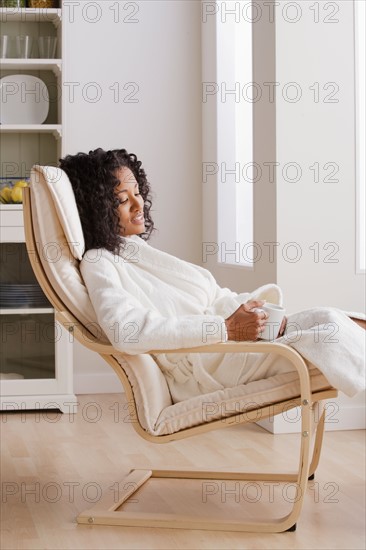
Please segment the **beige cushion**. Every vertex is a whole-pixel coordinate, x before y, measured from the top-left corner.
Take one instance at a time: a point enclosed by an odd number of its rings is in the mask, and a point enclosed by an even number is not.
[[[59,221],[62,226],[72,254],[76,259],[81,260],[85,250],[85,244],[84,237],[79,215],[73,190],[68,178],[65,172],[59,168],[51,166],[42,167],[40,166],[34,166],[33,181],[37,174],[41,177],[43,176],[43,182],[47,187],[51,194],[55,208],[57,212]]]
[[[167,386],[163,375],[160,370],[160,376],[151,367],[156,365],[150,355],[128,357],[128,362],[124,364],[124,369],[132,385],[138,408],[138,417],[143,428],[152,435],[164,435],[176,433],[184,429],[221,419],[225,422],[229,422],[230,417],[241,412],[248,412],[248,417],[257,421],[261,420],[258,411],[250,415],[250,411],[259,407],[299,397],[300,393],[300,384],[298,374],[294,372],[289,372],[246,384],[202,395],[173,404],[167,394]],[[314,392],[329,388],[329,383],[317,368],[309,368],[311,388]],[[122,364],[127,356],[116,356],[117,360]],[[139,363],[135,360],[139,357],[145,359]],[[147,358],[151,361],[150,365]]]
[[[300,385],[299,378],[296,372],[290,372],[235,387],[217,391],[211,394],[207,394],[190,399],[165,408],[161,413],[154,427],[154,435],[171,434],[186,428],[221,419],[225,423],[230,423],[230,417],[241,412],[247,413],[248,420],[257,421],[262,419],[258,410],[250,413],[254,409],[286,400],[290,400],[300,396]],[[329,388],[329,383],[317,369],[313,369],[310,373],[312,391],[318,391]]]
[[[84,243],[84,239],[78,230],[78,224],[70,220],[73,215],[79,219],[77,211],[70,200],[70,212],[65,212],[66,202],[62,199],[67,196],[71,197],[70,188],[68,194],[62,187],[72,187],[65,173],[63,178],[55,185],[47,179],[50,174],[54,174],[54,167],[44,167],[34,166],[31,172],[32,214],[35,238],[41,263],[50,282],[59,298],[77,319],[95,335],[100,335],[102,341],[108,341],[101,329],[95,322],[96,316],[79,270],[79,260],[74,257],[74,251],[70,247],[71,242]],[[66,237],[63,227],[68,227],[69,235]],[[77,249],[80,254],[82,243]],[[62,225],[59,219],[62,215]],[[75,234],[71,232],[76,227]],[[67,222],[66,218],[71,218]]]
[[[161,412],[167,408],[174,407],[166,380],[161,370],[156,363],[152,356],[145,354],[130,356],[119,354],[113,355],[122,367],[126,374],[132,387],[137,409],[137,415],[142,426],[149,434],[158,434],[156,426]]]
[[[301,393],[297,373],[289,373],[196,397],[179,403],[173,404],[165,377],[152,357],[147,354],[132,356],[116,353],[115,357],[127,375],[134,393],[139,421],[145,430],[154,435],[172,434],[185,428],[231,416],[236,413],[252,409],[258,406],[296,397]],[[68,177],[62,170],[52,167],[34,166],[31,173],[32,212],[34,232],[41,263],[56,294],[69,311],[102,342],[109,342],[106,336],[97,322],[97,318],[79,270],[79,262],[85,248],[83,234],[72,188]],[[315,369],[310,369],[312,388],[317,390],[329,387],[329,382]]]

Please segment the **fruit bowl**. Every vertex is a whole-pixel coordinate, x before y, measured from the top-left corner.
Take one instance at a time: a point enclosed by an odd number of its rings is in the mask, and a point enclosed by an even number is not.
[[[22,188],[29,186],[30,182],[29,178],[0,178],[0,204],[22,204]]]

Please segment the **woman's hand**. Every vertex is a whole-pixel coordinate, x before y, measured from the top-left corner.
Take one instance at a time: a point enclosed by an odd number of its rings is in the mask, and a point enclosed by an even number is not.
[[[268,315],[263,311],[258,311],[255,309],[263,306],[265,302],[260,300],[250,300],[242,305],[228,318],[225,321],[229,340],[240,341],[254,341],[258,339],[263,331]]]

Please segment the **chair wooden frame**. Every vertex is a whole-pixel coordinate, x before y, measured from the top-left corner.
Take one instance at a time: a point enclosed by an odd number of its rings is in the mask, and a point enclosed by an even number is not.
[[[313,476],[319,461],[323,437],[325,414],[324,409],[315,430],[312,420],[312,408],[320,405],[323,400],[336,397],[338,392],[332,388],[322,391],[312,392],[307,366],[300,355],[292,347],[281,344],[268,342],[231,342],[178,350],[151,350],[151,354],[187,352],[198,353],[227,352],[273,352],[285,357],[291,361],[299,375],[301,392],[300,397],[271,404],[197,426],[184,429],[174,434],[154,436],[146,432],[137,420],[133,425],[138,434],[149,442],[164,443],[184,438],[240,423],[249,423],[259,419],[251,415],[256,412],[264,419],[295,407],[301,406],[301,443],[297,473],[259,473],[169,470],[144,470],[134,469],[120,483],[120,500],[115,502],[112,494],[104,495],[98,503],[78,516],[77,521],[81,524],[95,524],[235,531],[280,532],[294,529],[304,501],[309,476]],[[150,478],[175,478],[179,479],[257,481],[290,482],[296,485],[300,497],[295,499],[290,513],[279,519],[246,522],[216,518],[204,519],[196,515],[186,516],[172,513],[166,514],[155,512],[128,512],[117,509]],[[53,288],[42,266],[33,229],[31,202],[31,189],[26,187],[23,191],[23,210],[26,245],[31,264],[40,286],[55,309],[55,318],[63,326],[80,342],[89,349],[99,354],[113,368],[122,384],[134,419],[138,419],[137,408],[131,385],[123,368],[114,356],[116,352],[112,345],[100,343],[80,321],[66,308]],[[311,441],[315,431],[316,435],[311,459]]]

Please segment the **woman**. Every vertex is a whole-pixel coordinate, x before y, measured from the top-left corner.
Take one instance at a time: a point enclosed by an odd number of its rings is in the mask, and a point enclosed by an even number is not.
[[[129,354],[144,353],[154,349],[178,349],[231,340],[239,341],[258,340],[264,328],[267,316],[260,308],[265,301],[282,304],[281,288],[274,284],[264,285],[253,292],[239,294],[218,286],[212,275],[205,269],[155,249],[147,243],[155,227],[150,215],[151,204],[150,187],[145,172],[136,156],[124,150],[105,151],[98,149],[87,154],[81,153],[61,159],[60,166],[68,175],[73,187],[83,229],[86,249],[80,268],[100,325],[115,348]],[[308,310],[291,315],[282,325],[278,341],[291,345],[301,353],[310,368],[319,368],[333,386],[352,396],[365,388],[364,344],[365,336],[361,327],[342,311],[323,307]],[[201,394],[295,370],[290,362],[272,353],[242,353],[176,354],[157,354],[155,358],[166,377],[174,403]]]

